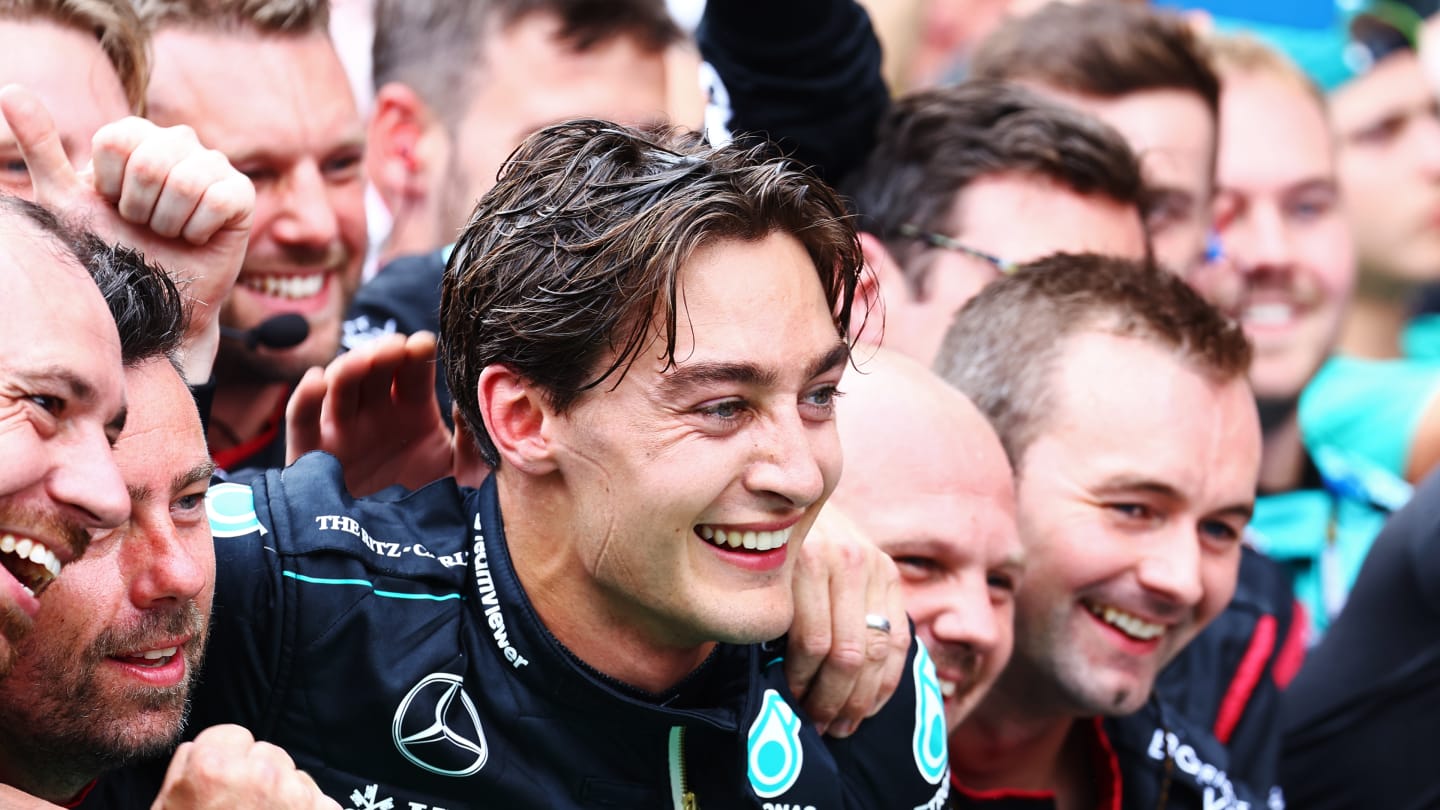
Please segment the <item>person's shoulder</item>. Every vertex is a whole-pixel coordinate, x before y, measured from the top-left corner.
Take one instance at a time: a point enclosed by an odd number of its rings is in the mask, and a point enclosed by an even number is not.
[[[438,327],[438,313],[441,285],[449,251],[449,247],[429,253],[400,257],[386,264],[378,274],[361,286],[357,292],[343,327],[342,342],[345,348],[350,349],[386,334],[411,334],[424,330],[435,331]]]
[[[325,452],[310,452],[285,469],[270,471],[249,486],[223,484],[212,488],[210,499],[211,524],[217,538],[258,531],[280,555],[292,558],[327,554],[355,559],[366,566],[394,576],[427,575],[463,567],[475,492],[459,487],[452,478],[442,479],[414,491],[396,487],[359,499],[348,492],[340,462]]]

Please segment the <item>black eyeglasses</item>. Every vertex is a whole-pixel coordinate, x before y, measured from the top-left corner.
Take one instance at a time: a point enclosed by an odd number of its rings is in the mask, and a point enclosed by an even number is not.
[[[903,237],[915,239],[935,248],[957,252],[987,263],[1003,274],[1008,275],[1014,272],[1020,264],[969,246],[949,236],[924,230],[912,224],[907,223],[899,226],[898,233]]]

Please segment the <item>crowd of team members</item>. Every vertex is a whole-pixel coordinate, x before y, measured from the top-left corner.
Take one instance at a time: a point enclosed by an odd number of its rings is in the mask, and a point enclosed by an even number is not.
[[[1118,0],[1018,10],[956,58],[965,80],[898,92],[867,13],[850,0],[710,0],[692,38],[657,0],[375,0],[370,92],[357,101],[340,57],[353,43],[321,0],[0,0],[0,288],[10,311],[0,336],[0,807],[165,807],[1428,807],[1440,805],[1426,742],[1440,724],[1440,537],[1426,475],[1440,454],[1440,373],[1423,286],[1440,275],[1440,118],[1419,48],[1423,13],[1398,3],[1312,31],[1302,66],[1252,37],[1198,33],[1196,20]],[[1285,46],[1285,24],[1255,23]]]

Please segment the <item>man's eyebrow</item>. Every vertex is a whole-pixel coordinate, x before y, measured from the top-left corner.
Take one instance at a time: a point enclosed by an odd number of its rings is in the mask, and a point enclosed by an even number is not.
[[[1253,516],[1254,510],[1254,503],[1250,503],[1234,504],[1217,510],[1214,514],[1220,516],[1232,516],[1237,517],[1248,523]]]
[[[845,364],[849,360],[851,352],[849,344],[839,340],[830,350],[815,359],[807,370],[806,380],[812,379]]]
[[[1097,490],[1102,493],[1115,492],[1143,492],[1171,500],[1182,502],[1186,500],[1184,495],[1174,487],[1164,482],[1146,478],[1121,476],[1105,481]],[[1228,505],[1212,511],[1211,515],[1231,515],[1249,520],[1253,514],[1254,507],[1253,502],[1247,502]]]
[[[1184,500],[1184,496],[1173,486],[1162,481],[1143,477],[1122,475],[1105,480],[1096,490],[1102,493],[1117,492],[1141,492],[1173,500]]]
[[[233,165],[257,161],[276,162],[292,162],[296,156],[289,152],[274,150],[271,146],[262,144],[254,147],[236,151],[232,153],[226,152],[227,157]],[[356,150],[363,150],[366,144],[366,139],[363,131],[347,133],[328,144],[321,151],[321,161],[327,159],[335,153]]]
[[[673,397],[691,389],[719,383],[730,383],[761,387],[775,385],[779,379],[775,371],[750,362],[700,362],[676,367],[672,372],[664,376],[659,385],[662,395]],[[850,353],[849,346],[841,341],[824,354],[817,357],[807,366],[805,379],[811,379],[835,368],[848,360]]]
[[[176,476],[172,482],[172,492],[180,492],[201,481],[208,481],[214,474],[216,467],[214,461],[207,458],[205,461],[198,463],[186,471]]]
[[[60,366],[47,366],[39,368],[22,370],[20,374],[28,385],[38,385],[42,384],[59,386],[64,389],[60,393],[70,400],[89,404],[94,403],[98,396],[95,387],[66,367]]]
[[[98,394],[96,388],[89,382],[64,366],[48,366],[39,368],[22,370],[18,375],[25,385],[32,387],[43,387],[54,386],[60,389],[58,393],[69,401],[89,407],[98,405]],[[124,404],[105,424],[105,431],[111,445],[114,445],[126,424],[128,411]]]
[[[208,459],[203,462],[195,465],[189,469],[174,476],[170,488],[170,493],[177,493],[183,491],[199,481],[207,480],[212,477],[216,468],[214,462]],[[155,491],[147,485],[126,486],[130,497],[133,502],[142,502],[150,498]]]
[[[776,374],[749,362],[728,363],[720,362],[701,362],[677,367],[670,373],[664,376],[659,384],[662,395],[677,396],[689,390],[719,383],[736,383],[744,385],[761,386],[774,384]]]

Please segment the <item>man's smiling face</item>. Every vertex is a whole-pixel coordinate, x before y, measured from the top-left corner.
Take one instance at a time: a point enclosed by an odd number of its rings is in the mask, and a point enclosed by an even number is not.
[[[1051,369],[1051,406],[1016,466],[1019,527],[1028,565],[1016,603],[1015,653],[1006,680],[1035,694],[1035,699],[1076,716],[1125,714],[1136,710],[1148,699],[1156,674],[1228,604],[1235,587],[1242,533],[1253,505],[1260,458],[1260,434],[1253,394],[1243,377],[1220,382],[1196,370],[1169,351],[1140,340],[1095,329],[1068,336]]]
[[[748,643],[776,638],[791,625],[793,551],[835,485],[840,471],[840,449],[833,420],[835,392],[849,354],[837,331],[812,260],[793,236],[773,234],[753,242],[724,239],[698,249],[680,271],[674,365],[661,358],[662,340],[641,349],[622,381],[593,389],[553,422],[557,464],[572,502],[568,530],[596,591],[596,611],[643,630],[650,643],[681,647],[717,640]]]
[[[63,565],[82,554],[88,541],[87,529],[116,526],[129,516],[129,503],[110,448],[125,420],[119,337],[103,298],[88,274],[55,242],[12,213],[0,213],[0,299],[6,302],[9,314],[0,320],[0,454],[6,461],[0,465],[0,676],[8,671],[16,642],[40,609],[34,595],[48,586]]]

